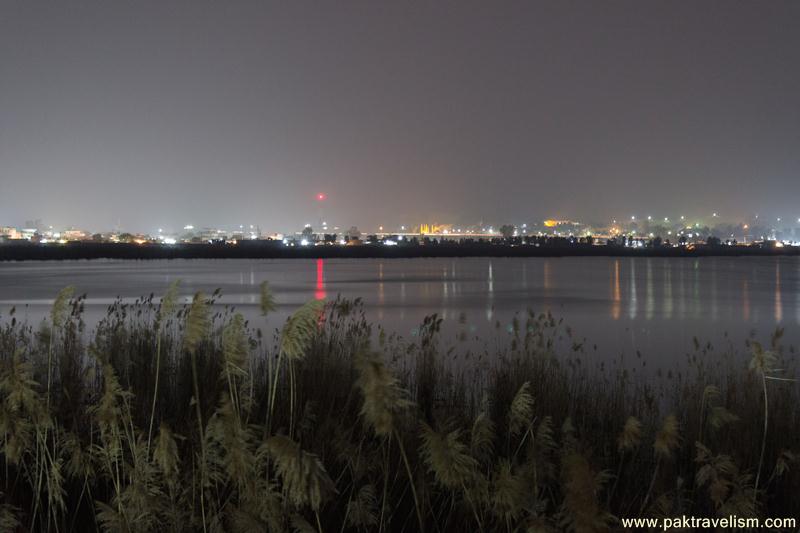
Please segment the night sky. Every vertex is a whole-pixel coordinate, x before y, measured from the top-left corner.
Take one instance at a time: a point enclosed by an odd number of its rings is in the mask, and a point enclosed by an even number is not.
[[[293,230],[319,220],[318,191],[328,194],[322,215],[332,224],[362,227],[429,222],[527,222],[555,216],[597,222],[633,214],[661,216],[719,214],[734,220],[755,214],[798,218],[800,210],[800,1],[771,1],[417,2],[114,2],[8,1],[0,3],[0,226],[39,218],[48,224],[81,226],[98,231],[116,227],[140,231],[196,225],[260,224],[264,230]]]

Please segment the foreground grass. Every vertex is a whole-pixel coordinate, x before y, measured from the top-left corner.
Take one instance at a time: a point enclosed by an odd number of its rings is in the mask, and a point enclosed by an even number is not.
[[[732,350],[698,345],[681,368],[649,381],[621,365],[591,366],[584,345],[550,315],[528,314],[515,321],[509,335],[490,349],[470,350],[471,342],[445,349],[439,338],[440,318],[428,317],[413,344],[369,326],[357,301],[310,302],[276,330],[268,318],[275,306],[267,285],[262,286],[262,324],[251,324],[231,309],[215,312],[214,297],[197,294],[189,305],[179,305],[177,284],[161,299],[145,298],[132,305],[114,304],[93,332],[84,331],[82,300],[66,288],[58,297],[47,320],[35,329],[8,316],[0,332],[0,531],[485,531],[621,531],[619,517],[697,516],[788,517],[800,515],[798,458],[792,450],[800,450],[800,398],[791,363],[793,352],[785,353],[777,330],[767,348],[749,341],[745,361]]]

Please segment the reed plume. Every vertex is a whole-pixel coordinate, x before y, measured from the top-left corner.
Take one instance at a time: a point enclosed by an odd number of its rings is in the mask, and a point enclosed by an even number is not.
[[[369,530],[378,524],[378,516],[377,511],[378,507],[375,489],[371,484],[366,484],[359,489],[355,498],[348,503],[347,510],[347,516],[348,524],[358,529]]]
[[[67,317],[67,308],[70,300],[74,294],[75,290],[73,286],[67,286],[60,291],[54,301],[50,313],[51,328],[49,332],[49,342],[47,364],[47,378],[46,403],[48,410],[50,405],[53,367],[53,343],[58,332],[64,327]]]
[[[511,463],[506,459],[501,459],[497,465],[492,483],[492,509],[496,516],[509,528],[518,518],[524,510],[529,493],[525,481],[521,475],[514,472]]]
[[[642,423],[636,418],[631,415],[626,421],[622,431],[619,435],[617,443],[618,451],[622,453],[633,451],[635,449],[640,445],[641,441]]]
[[[679,426],[677,419],[674,415],[670,414],[665,419],[661,428],[657,434],[653,446],[656,463],[651,481],[642,503],[640,513],[643,512],[648,503],[657,479],[662,462],[671,458],[673,453],[678,447],[680,443]]]
[[[521,430],[527,430],[533,416],[533,412],[534,398],[530,391],[530,382],[526,380],[518,390],[512,401],[509,413],[509,431],[512,436],[518,435]]]
[[[422,441],[420,452],[428,468],[435,476],[438,483],[449,489],[459,489],[469,482],[474,473],[478,463],[468,452],[468,448],[460,439],[460,430],[456,429],[448,433],[438,432],[426,424],[422,423],[421,437]]]
[[[260,285],[260,308],[262,316],[267,316],[268,313],[275,311],[277,307],[274,296],[267,281],[263,281]]]
[[[325,300],[312,300],[305,304],[288,318],[281,335],[280,346],[280,352],[291,361],[303,358],[315,333],[318,331],[325,304]]]
[[[197,365],[197,350],[199,346],[208,336],[211,323],[209,316],[210,312],[210,305],[203,292],[197,292],[187,312],[184,339],[184,348],[189,352],[191,360],[192,377],[194,396],[194,403],[198,429],[198,438],[200,450],[199,470],[201,479],[200,486],[200,496],[202,524],[204,533],[207,531],[205,504],[205,488],[207,481],[206,461],[207,457],[205,446],[204,427],[200,401],[200,395]]]
[[[177,482],[180,467],[179,460],[179,456],[176,439],[169,427],[163,422],[159,429],[159,433],[156,439],[153,457],[155,463],[168,484],[173,484]]]
[[[596,473],[592,468],[587,458],[579,452],[571,451],[562,458],[562,488],[564,492],[564,498],[560,512],[559,525],[566,531],[571,531],[577,533],[591,533],[609,531],[614,517],[600,507],[599,495],[608,478],[608,474],[604,472]]]
[[[671,414],[665,418],[664,422],[655,439],[653,447],[657,458],[662,459],[669,459],[680,444],[679,426],[676,416]]]
[[[67,286],[59,291],[50,310],[50,320],[51,324],[54,329],[59,329],[64,326],[67,316],[67,309],[70,300],[73,296],[75,291],[75,286]]]
[[[0,504],[0,531],[6,531],[10,532],[19,530],[22,525],[19,520],[18,515],[20,510],[14,506],[4,503]],[[0,499],[4,496],[2,492],[0,492]]]
[[[259,449],[259,453],[269,455],[275,462],[276,468],[289,502],[297,508],[308,506],[315,512],[319,512],[322,505],[336,491],[333,483],[320,459],[315,455],[302,450],[298,444],[288,437],[279,435],[268,438]]]
[[[177,279],[171,283],[161,300],[157,319],[160,324],[167,320],[176,312],[178,303],[179,291],[181,280]]]
[[[179,279],[172,282],[161,300],[158,312],[156,324],[156,332],[157,340],[155,372],[155,380],[153,390],[153,396],[151,408],[150,420],[148,428],[147,445],[148,454],[152,436],[161,370],[161,356],[162,332],[165,322],[176,312],[180,281]]]
[[[398,412],[411,405],[406,391],[400,387],[398,381],[385,366],[379,355],[366,349],[362,349],[356,357],[356,366],[358,373],[357,385],[361,391],[363,398],[361,415],[372,428],[377,436],[390,436],[395,428],[395,417]]]
[[[198,347],[208,336],[211,324],[209,303],[205,295],[201,292],[197,292],[194,296],[187,313],[185,325],[184,344],[185,350],[192,354],[196,353]]]
[[[472,426],[470,446],[470,453],[479,461],[484,462],[488,462],[493,458],[494,454],[495,424],[485,412],[481,412],[475,419]]]

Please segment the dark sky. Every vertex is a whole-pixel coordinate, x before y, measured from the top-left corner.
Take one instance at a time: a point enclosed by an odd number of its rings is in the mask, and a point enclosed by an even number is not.
[[[800,1],[771,1],[415,2],[249,2],[153,1],[44,2],[11,0],[0,3],[0,225],[40,218],[48,224],[143,230],[194,225],[260,224],[264,229],[287,230],[320,218],[313,198],[320,190],[328,194],[324,216],[333,223],[363,227],[423,222],[518,222],[563,217],[600,221],[632,214],[670,216],[717,211],[733,219],[758,212],[800,218]]]

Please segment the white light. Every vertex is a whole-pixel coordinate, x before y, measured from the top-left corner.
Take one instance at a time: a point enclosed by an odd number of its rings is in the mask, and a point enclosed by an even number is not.
[[[164,238],[163,241],[165,244],[172,245],[176,244],[176,239],[174,238],[166,237],[168,238]]]
[[[392,240],[385,240],[384,243],[384,245],[389,246],[394,246],[398,243]]]
[[[43,244],[47,244],[49,242],[48,239],[42,238],[44,239],[41,239],[40,243]]]
[[[192,225],[186,225],[185,227],[184,225],[184,230],[193,230],[194,228],[194,226]]]
[[[340,245],[346,245],[346,240],[344,239],[340,239],[339,242]]]
[[[285,237],[282,241],[284,245],[288,245],[289,244],[289,240],[286,238]]]
[[[302,239],[300,244],[302,245],[300,246],[307,246],[309,243],[310,242],[306,239]]]

